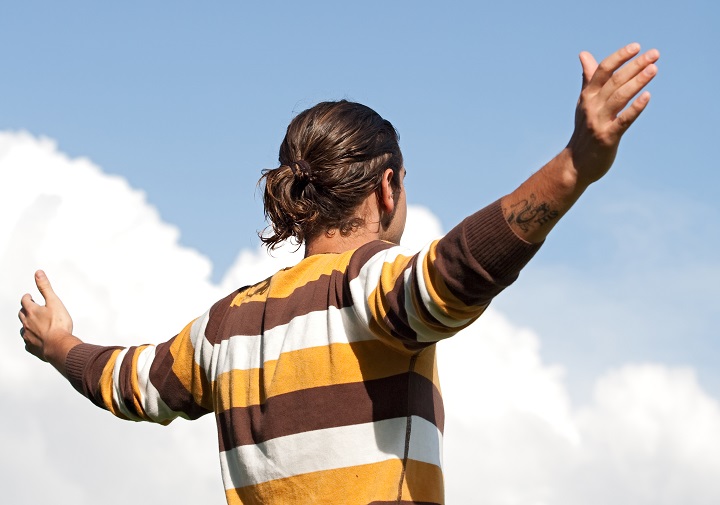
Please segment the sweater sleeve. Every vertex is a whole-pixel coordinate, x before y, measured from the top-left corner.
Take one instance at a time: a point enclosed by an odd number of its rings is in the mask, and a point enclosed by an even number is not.
[[[212,383],[209,374],[213,360],[213,347],[210,337],[230,302],[228,297],[214,305],[207,313],[191,322],[178,334],[167,342],[157,345],[144,345],[125,348],[114,346],[107,347],[88,344],[80,344],[72,349],[66,359],[67,378],[75,388],[94,403],[120,418],[137,421],[148,421],[167,424],[177,417],[195,419],[213,410]]]
[[[402,247],[394,246],[379,247],[365,246],[358,250],[358,260],[363,265],[348,269],[352,277],[350,283],[355,305],[374,333],[396,347],[398,342],[408,349],[417,349],[453,335],[477,319],[495,296],[517,279],[520,271],[539,249],[540,244],[530,244],[517,237],[505,222],[499,200],[467,218],[442,238],[429,244],[417,254],[408,255]]]

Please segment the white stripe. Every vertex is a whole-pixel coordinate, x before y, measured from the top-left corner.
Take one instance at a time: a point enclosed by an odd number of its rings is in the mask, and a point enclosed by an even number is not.
[[[351,294],[356,312],[364,324],[368,325],[373,316],[369,306],[368,297],[379,285],[383,268],[386,263],[393,263],[399,255],[408,256],[413,256],[409,251],[399,246],[397,246],[379,252],[369,259],[360,270],[358,276],[349,283]]]
[[[189,337],[193,348],[193,358],[195,362],[207,375],[208,380],[211,375],[214,364],[213,360],[214,346],[209,342],[205,336],[205,332],[210,318],[210,311],[207,312],[195,320],[192,324]]]
[[[216,360],[210,375],[214,381],[220,374],[235,370],[245,370],[263,367],[264,362],[278,360],[283,353],[338,343],[348,343],[375,339],[367,327],[359,321],[352,307],[341,308],[330,307],[326,310],[313,312],[293,318],[288,324],[278,326],[266,331],[264,336],[234,336],[215,345]]]
[[[156,353],[156,346],[148,346],[141,351],[138,356],[138,380],[140,391],[140,400],[146,415],[156,422],[160,422],[174,419],[179,416],[187,418],[185,414],[181,412],[174,411],[167,406],[160,396],[160,394],[149,379],[150,369]]]
[[[422,303],[434,318],[441,324],[449,328],[457,328],[458,331],[467,324],[474,318],[469,318],[458,320],[447,315],[434,301],[430,295],[425,280],[423,262],[428,261],[427,256],[432,242],[422,250],[418,259],[416,276]],[[452,336],[446,333],[432,332],[427,330],[421,331],[417,329],[411,323],[411,327],[418,333],[418,341],[423,342],[431,342],[440,340]],[[417,322],[422,326],[421,320],[417,315],[413,308],[413,314]]]
[[[121,413],[129,419],[136,421],[141,421],[142,418],[129,411],[122,400],[120,388],[120,374],[122,362],[128,351],[127,347],[119,353],[115,360],[113,371],[113,401],[119,412]]]
[[[375,463],[404,457],[407,421],[404,417],[376,422],[320,430],[280,437],[260,444],[243,446],[220,453],[221,470],[225,489],[238,488],[307,473]],[[442,435],[434,425],[422,418],[413,416],[409,456],[412,459],[442,467]]]

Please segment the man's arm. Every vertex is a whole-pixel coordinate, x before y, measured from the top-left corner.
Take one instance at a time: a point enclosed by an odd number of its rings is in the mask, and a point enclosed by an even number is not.
[[[116,346],[98,346],[84,343],[72,334],[73,326],[69,313],[53,290],[45,273],[39,270],[35,275],[36,284],[45,301],[45,305],[37,304],[28,293],[22,297],[19,317],[23,325],[21,332],[27,351],[42,360],[50,363],[67,378],[76,389],[97,405],[124,419],[143,420],[166,424],[178,416],[193,419],[212,411],[212,390],[210,381],[207,377],[207,365],[212,353],[206,347],[213,347],[204,337],[210,312],[188,324],[180,333],[168,341],[158,345],[133,346],[126,349]]]
[[[514,233],[522,239],[532,243],[542,242],[558,220],[568,211],[590,184],[600,179],[610,168],[615,158],[620,141],[623,135],[648,104],[651,95],[646,90],[632,100],[656,76],[659,52],[653,49],[637,57],[641,47],[634,42],[610,55],[598,65],[590,53],[584,52],[579,55],[583,70],[583,84],[576,111],[575,129],[570,141],[565,149],[513,192],[503,198],[501,202],[504,215]]]

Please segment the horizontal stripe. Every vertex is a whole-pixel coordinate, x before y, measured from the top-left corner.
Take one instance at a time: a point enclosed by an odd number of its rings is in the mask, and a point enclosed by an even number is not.
[[[382,241],[373,241],[358,248],[351,257],[347,270],[347,276],[349,283],[360,276],[363,268],[368,261],[383,251],[395,248],[401,249],[395,244]]]
[[[442,474],[437,466],[408,460],[406,473],[412,476],[411,485],[403,487],[403,496],[411,495],[420,501],[397,500],[398,486],[403,465],[400,460],[393,459],[376,463],[302,474],[289,478],[276,480],[248,487],[226,490],[226,497],[229,505],[259,505],[273,503],[279,496],[287,497],[285,503],[311,504],[338,504],[349,505],[388,504],[440,505],[443,501],[443,491]]]
[[[412,257],[401,254],[397,254],[393,258],[392,262],[384,261],[379,271],[379,281],[374,289],[370,293],[367,298],[369,309],[373,318],[382,326],[386,333],[391,334],[394,328],[387,322],[388,314],[393,312],[397,313],[399,308],[398,298],[403,292],[404,279],[403,272],[407,269]]]
[[[293,267],[279,271],[272,277],[271,288],[271,296],[275,298],[285,298],[307,285],[338,274],[343,278],[350,258],[355,251],[351,250],[340,254],[320,254],[309,256]]]
[[[217,369],[210,370],[213,378],[233,370],[245,370],[262,367],[264,362],[279,360],[282,353],[328,345],[328,344],[357,342],[375,339],[367,327],[358,321],[352,308],[338,309],[330,306],[327,311],[311,313],[294,318],[290,323],[267,330],[264,335],[234,335],[216,345]]]
[[[155,422],[165,423],[179,416],[187,417],[184,413],[175,411],[169,408],[160,395],[159,391],[155,387],[150,380],[150,370],[156,355],[156,346],[147,346],[139,353],[138,360],[138,382],[143,406],[148,417]]]
[[[442,323],[435,318],[424,301],[420,288],[421,282],[417,282],[408,285],[413,295],[406,297],[406,311],[408,319],[408,323],[415,331],[419,342],[427,343],[430,342],[437,342],[453,335],[462,328],[450,327]]]
[[[368,464],[403,458],[405,449],[405,437],[407,421],[404,417],[371,423],[312,431],[278,438],[254,445],[242,446],[220,453],[221,470],[225,489],[239,488],[307,473]],[[441,467],[442,435],[435,426],[422,418],[412,417],[412,429],[410,439],[410,458]]]
[[[128,419],[121,411],[118,403],[114,379],[115,363],[121,363],[126,351],[122,349],[118,349],[113,351],[103,370],[99,383],[100,387],[100,393],[104,407],[113,414],[123,419]]]
[[[403,254],[406,250],[397,246],[381,250],[368,260],[360,270],[357,277],[351,280],[349,284],[353,300],[363,300],[362,305],[358,303],[356,309],[363,323],[368,324],[373,320],[373,315],[376,308],[371,305],[366,296],[375,291],[378,281],[381,277],[384,268],[387,263],[392,263],[397,257],[406,258]]]
[[[194,383],[202,389],[203,381],[193,381],[191,374],[193,369],[197,371],[199,367],[195,362],[193,357],[190,363],[176,363],[170,349],[178,337],[177,336],[169,341],[158,345],[155,350],[155,358],[149,372],[149,380],[153,387],[162,392],[162,397],[168,409],[175,412],[182,412],[182,418],[195,419],[213,410],[211,402],[205,407],[197,403],[194,396],[187,386],[181,382],[174,370],[184,366],[191,371],[183,374],[192,389]],[[195,393],[201,398],[205,397],[209,401],[208,396],[213,394],[209,385],[204,385],[205,389]]]
[[[233,408],[217,414],[217,421],[221,452],[237,446],[264,442],[271,439],[308,431],[365,423],[413,415],[424,419],[435,425],[442,433],[444,424],[444,416],[442,400],[439,392],[430,380],[415,373],[407,373],[386,378],[363,382],[305,389],[269,398],[262,406],[256,405],[240,408]],[[409,401],[397,401],[401,398],[409,398]]]
[[[125,390],[128,386],[125,380],[121,380],[121,372],[123,372],[123,363],[126,363],[126,368],[131,366],[130,363],[133,355],[127,353],[137,348],[130,347],[123,350],[119,353],[115,359],[112,371],[112,404],[114,409],[113,413],[119,417],[135,421],[140,421],[143,419],[131,411],[128,407],[125,401]],[[125,370],[126,374],[125,379],[127,376],[127,370]]]
[[[169,349],[173,359],[172,371],[189,394],[191,394],[197,404],[208,408],[212,408],[212,394],[209,381],[204,371],[201,367],[201,362],[203,337],[199,334],[195,319],[191,324],[187,325],[173,341]],[[195,346],[199,346],[196,352]]]
[[[331,307],[341,309],[345,307],[351,307],[353,303],[343,275],[337,271],[329,276],[323,276],[296,289],[284,297],[277,296],[273,289],[269,290],[265,299],[261,300],[244,301],[230,308],[225,315],[223,323],[224,331],[224,338],[236,335],[256,335],[262,329],[266,332],[289,323],[296,317],[300,317],[312,312],[323,311]]]
[[[423,264],[423,272],[422,279],[436,306],[444,313],[454,320],[459,322],[463,321],[467,322],[476,318],[481,314],[483,309],[478,307],[482,304],[475,304],[469,305],[460,300],[449,289],[446,283],[446,279],[436,267],[437,259],[437,241],[430,244],[427,255]]]
[[[139,420],[152,421],[146,414],[142,400],[143,395],[140,390],[139,381],[137,377],[139,371],[138,366],[140,356],[147,345],[143,346],[131,347],[128,349],[121,368],[117,384],[118,394],[122,395],[121,399],[127,411],[128,411]]]
[[[418,285],[422,302],[435,319],[448,328],[458,328],[458,330],[469,322],[469,319],[456,320],[452,317],[444,310],[444,305],[433,285],[433,280],[429,273],[427,265],[423,265],[423,274],[418,276]],[[421,253],[420,257],[426,262],[425,256],[430,253],[430,250],[434,243],[427,246]]]
[[[283,353],[278,361],[265,361],[263,368],[247,370],[232,370],[219,376],[214,386],[218,413],[233,407],[242,407],[263,403],[268,398],[300,389],[359,382],[393,376],[409,371],[411,356],[392,351],[382,342],[375,339],[347,344],[333,344]],[[434,361],[432,355],[428,355],[415,370],[432,381],[434,370]]]
[[[405,478],[404,478],[400,504],[429,505],[438,505],[444,503],[444,487],[443,476],[441,467],[431,464],[410,458],[406,464]]]

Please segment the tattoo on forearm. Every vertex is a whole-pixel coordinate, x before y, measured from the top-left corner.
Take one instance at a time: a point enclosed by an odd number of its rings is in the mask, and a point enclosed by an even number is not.
[[[522,231],[527,232],[532,228],[533,224],[539,227],[555,219],[559,216],[559,212],[551,209],[547,202],[543,202],[537,203],[535,195],[531,194],[529,199],[521,201],[511,206],[511,212],[507,219],[508,223],[512,225],[517,225]]]

